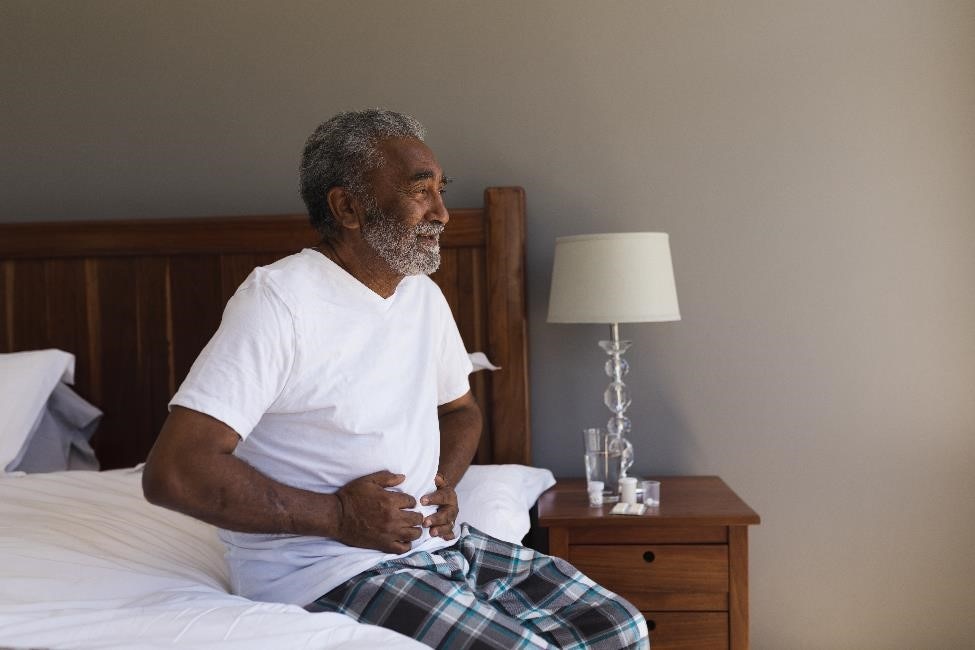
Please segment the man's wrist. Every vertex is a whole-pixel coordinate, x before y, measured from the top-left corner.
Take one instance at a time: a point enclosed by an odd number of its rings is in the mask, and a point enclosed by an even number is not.
[[[339,492],[328,494],[316,494],[318,503],[314,509],[309,509],[309,514],[315,511],[314,520],[310,524],[309,534],[337,539],[341,534],[344,515],[345,505]]]

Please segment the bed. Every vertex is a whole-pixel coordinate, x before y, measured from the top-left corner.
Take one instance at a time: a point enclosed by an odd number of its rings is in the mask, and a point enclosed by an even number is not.
[[[335,614],[311,614],[296,606],[251,601],[229,594],[222,547],[212,526],[148,504],[141,496],[140,468],[166,416],[166,404],[220,320],[223,304],[251,269],[315,244],[318,238],[303,215],[254,216],[0,225],[0,354],[56,348],[72,355],[74,391],[104,413],[90,441],[103,471],[12,472],[0,476],[0,647],[223,647],[422,648],[406,637]],[[454,210],[442,240],[442,266],[432,277],[443,290],[469,352],[481,352],[501,369],[471,375],[472,390],[484,412],[484,430],[474,465],[458,486],[462,520],[504,537],[519,539],[528,531],[528,508],[553,481],[548,471],[531,467],[524,269],[525,201],[521,188],[487,188],[482,207]]]

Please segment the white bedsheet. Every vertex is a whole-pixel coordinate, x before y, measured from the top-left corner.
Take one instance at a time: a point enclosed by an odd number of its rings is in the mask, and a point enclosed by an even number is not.
[[[342,614],[309,613],[297,606],[255,602],[227,593],[228,583],[222,547],[212,526],[147,503],[142,497],[139,470],[119,470],[107,472],[70,472],[0,477],[0,646],[63,648],[224,648],[264,650],[268,648],[421,649],[426,646],[382,628],[357,623]]]

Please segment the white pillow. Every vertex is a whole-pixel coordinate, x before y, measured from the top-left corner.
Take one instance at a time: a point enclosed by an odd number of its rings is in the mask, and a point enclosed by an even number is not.
[[[455,488],[458,497],[459,515],[455,524],[455,535],[460,535],[460,523],[466,523],[491,536],[513,543],[519,544],[530,528],[529,511],[540,495],[556,482],[550,470],[514,464],[501,465],[471,465]]]
[[[474,352],[468,354],[470,360],[472,365],[472,369],[471,372],[476,372],[482,370],[490,370],[492,371],[501,369],[500,367],[493,364],[483,352]]]
[[[20,459],[24,445],[39,422],[46,404],[52,392],[59,382],[73,383],[75,356],[62,350],[49,349],[34,351],[0,354],[0,473],[7,471]]]

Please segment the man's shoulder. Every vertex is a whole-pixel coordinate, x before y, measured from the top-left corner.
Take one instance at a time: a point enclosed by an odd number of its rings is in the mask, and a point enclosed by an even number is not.
[[[255,267],[241,286],[242,289],[249,287],[260,288],[278,294],[282,297],[300,295],[309,288],[316,285],[316,266],[306,253],[302,251],[282,258],[268,265]]]
[[[255,267],[236,290],[231,300],[238,310],[262,309],[269,307],[287,311],[293,318],[301,305],[307,301],[303,299],[315,285],[313,272],[307,268],[309,266],[302,253],[287,256],[268,265]]]
[[[313,273],[317,266],[313,255],[309,255],[307,249],[285,256],[270,264],[256,267],[255,271],[259,270],[266,274],[270,274],[281,279],[301,278]]]

